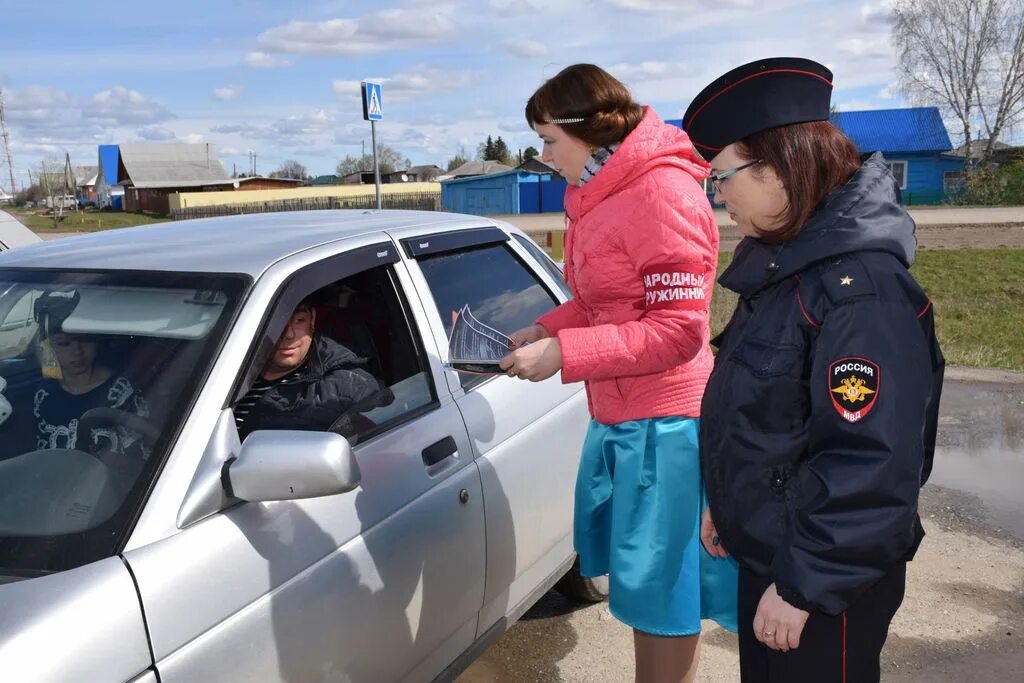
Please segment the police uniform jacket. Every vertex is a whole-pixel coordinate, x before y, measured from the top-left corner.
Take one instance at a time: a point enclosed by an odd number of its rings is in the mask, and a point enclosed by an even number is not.
[[[917,511],[919,489],[930,473],[944,363],[935,335],[931,302],[908,272],[916,248],[915,224],[898,202],[898,189],[880,154],[873,155],[846,185],[830,193],[795,239],[779,246],[748,238],[741,243],[719,283],[741,296],[729,325],[714,342],[719,351],[702,405],[702,464],[712,516],[725,547],[744,567],[773,580],[782,598],[801,609],[838,614],[897,563],[911,559],[923,535]]]

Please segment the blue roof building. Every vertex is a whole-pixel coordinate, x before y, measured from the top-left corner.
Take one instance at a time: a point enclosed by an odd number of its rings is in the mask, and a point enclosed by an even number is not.
[[[124,187],[118,184],[119,162],[119,145],[99,145],[98,150],[98,171],[95,188],[97,208],[108,208],[118,211],[123,210]]]
[[[950,154],[952,144],[938,109],[934,107],[915,107],[911,108],[839,112],[833,115],[832,122],[854,142],[862,154],[881,151],[901,189],[903,204],[935,204],[944,202],[950,193],[957,188],[962,178],[964,159]]]
[[[881,151],[900,187],[904,204],[942,204],[951,192],[955,192],[962,180],[964,159],[951,154],[953,147],[937,107],[913,107],[909,108],[839,112],[833,115],[832,122],[852,140],[861,154]],[[682,127],[682,120],[676,119],[666,122]]]

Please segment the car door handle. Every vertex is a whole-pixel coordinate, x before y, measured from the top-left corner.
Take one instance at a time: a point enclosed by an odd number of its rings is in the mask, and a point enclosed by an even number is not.
[[[453,437],[449,436],[423,449],[422,454],[422,459],[425,466],[429,467],[434,465],[453,455],[457,452],[457,445]]]

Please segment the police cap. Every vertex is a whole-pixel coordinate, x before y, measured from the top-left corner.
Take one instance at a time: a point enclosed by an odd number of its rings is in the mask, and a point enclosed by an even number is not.
[[[804,122],[829,120],[833,74],[829,69],[811,60],[799,58],[778,57],[755,61],[736,68],[716,79],[701,91],[688,107],[683,119],[683,127],[702,156],[709,161],[728,145],[760,131],[780,126]]]

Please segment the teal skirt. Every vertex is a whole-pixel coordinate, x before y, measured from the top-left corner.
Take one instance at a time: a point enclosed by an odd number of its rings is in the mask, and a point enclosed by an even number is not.
[[[733,559],[712,558],[699,539],[700,516],[705,506],[699,459],[699,419],[677,417],[636,420],[609,426],[591,420],[576,481],[574,543],[583,576],[609,575],[609,608],[616,618],[638,631],[663,636],[686,636],[701,633],[701,618],[712,619],[730,631],[736,632],[738,567]]]

